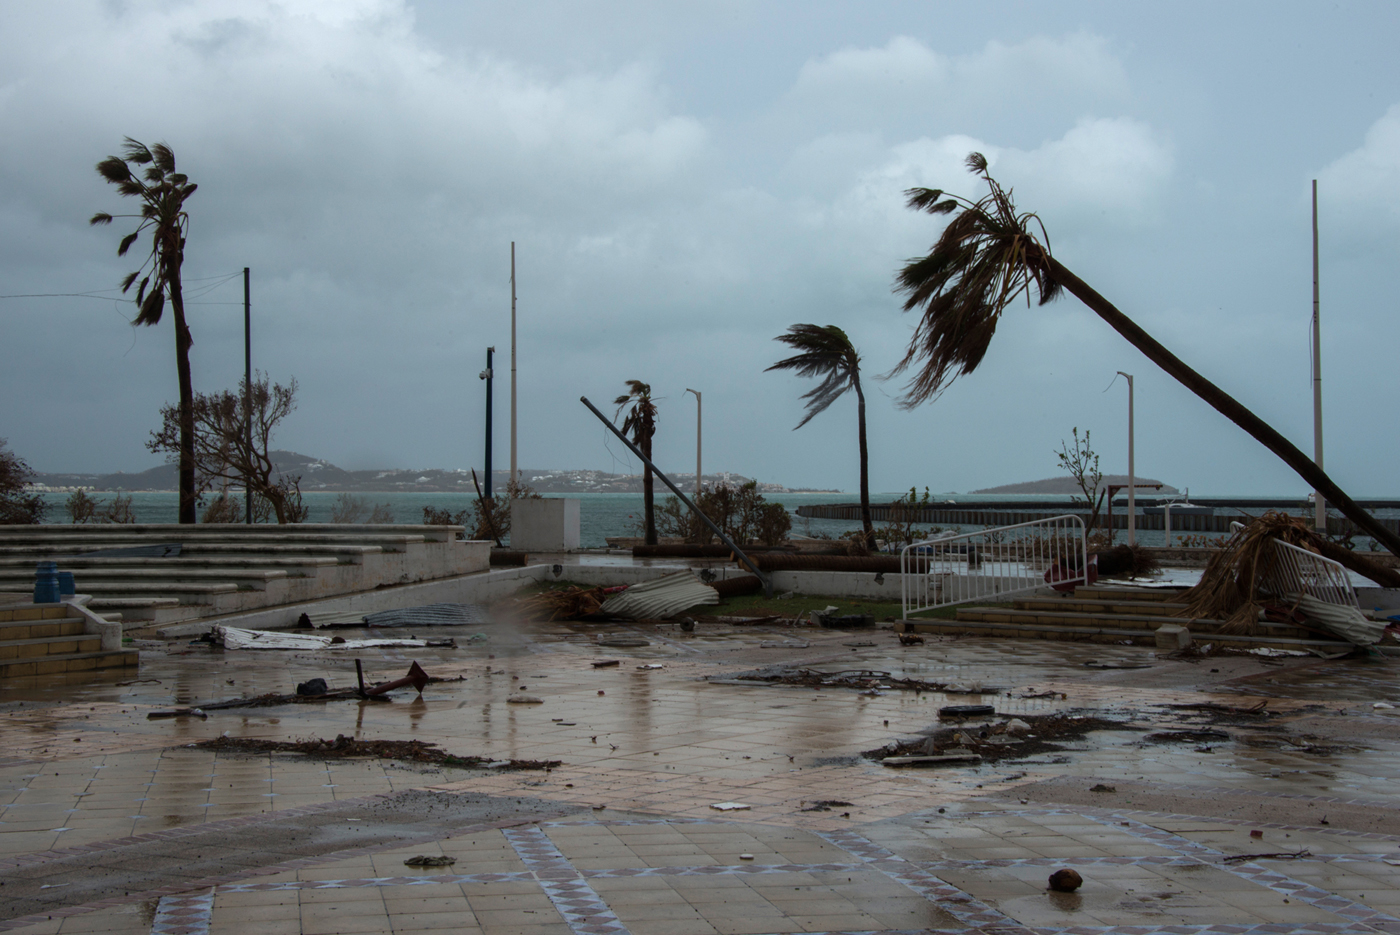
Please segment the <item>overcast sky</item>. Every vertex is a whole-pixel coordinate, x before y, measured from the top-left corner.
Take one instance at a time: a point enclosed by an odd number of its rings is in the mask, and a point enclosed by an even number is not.
[[[130,210],[92,168],[127,136],[170,144],[196,192],[185,264],[196,390],[233,389],[242,371],[241,280],[222,278],[252,267],[254,365],[279,381],[299,380],[299,407],[275,442],[348,468],[481,466],[486,346],[508,377],[510,241],[518,244],[520,466],[636,470],[577,399],[610,402],[630,377],[650,381],[661,406],[656,451],[662,469],[694,470],[695,388],[704,392],[705,466],[792,485],[856,489],[855,400],[844,398],[797,433],[803,380],[763,370],[783,353],[772,338],[797,321],[843,326],[862,352],[868,384],[872,489],[966,490],[1056,474],[1054,451],[1074,427],[1091,430],[1106,471],[1127,470],[1126,390],[1116,371],[1136,374],[1137,471],[1201,493],[1302,494],[1305,486],[1265,450],[1174,383],[1074,299],[1008,311],[982,368],[913,413],[894,407],[900,384],[875,380],[899,359],[913,324],[890,287],[901,261],[928,251],[940,222],[904,209],[901,191],[917,184],[980,195],[961,159],[980,149],[1023,208],[1041,214],[1058,257],[1167,346],[1311,452],[1309,180],[1320,180],[1326,468],[1353,496],[1399,495],[1397,249],[1400,245],[1400,5],[1367,3],[477,3],[386,0],[0,2],[0,294],[107,291],[133,266],[114,255],[124,227],[88,228],[92,212]],[[131,304],[92,298],[0,299],[0,435],[39,471],[140,470],[160,462],[143,447],[161,404],[177,399],[173,327],[131,328]],[[508,459],[509,379],[496,380],[496,468]]]

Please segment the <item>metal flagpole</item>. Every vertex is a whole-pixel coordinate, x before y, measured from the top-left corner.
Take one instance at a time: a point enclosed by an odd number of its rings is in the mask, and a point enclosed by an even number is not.
[[[1317,180],[1312,180],[1312,214],[1313,304],[1312,331],[1313,407],[1315,461],[1320,471],[1323,467],[1322,379],[1321,373],[1320,338],[1319,238],[1318,233]],[[1325,535],[1327,531],[1326,512],[1326,501],[1320,491],[1314,491],[1315,529],[1320,534]]]
[[[250,269],[246,267],[243,269],[244,291],[245,359],[245,377],[244,398],[248,468],[251,469],[251,459],[253,434],[252,425],[251,377],[250,296]],[[245,524],[253,524],[253,496],[251,478],[245,472]]]
[[[516,289],[515,242],[511,242],[511,373],[510,442],[510,482],[517,481],[518,464],[517,459],[517,372],[516,339]]]

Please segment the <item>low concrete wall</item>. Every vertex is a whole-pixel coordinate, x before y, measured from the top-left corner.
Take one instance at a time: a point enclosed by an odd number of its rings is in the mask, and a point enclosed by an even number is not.
[[[548,497],[516,499],[511,501],[510,514],[511,518],[510,535],[511,549],[521,551],[575,551],[581,546],[581,501],[577,499]]]
[[[686,570],[686,565],[591,565],[558,563],[496,569],[475,574],[348,595],[326,600],[285,606],[170,625],[156,630],[159,636],[169,638],[203,634],[215,623],[253,629],[279,629],[293,627],[301,614],[336,613],[359,615],[385,610],[437,603],[487,604],[511,595],[530,584],[566,581],[592,586],[634,585]],[[806,571],[783,571],[774,573],[774,592],[896,602],[902,599],[900,574]],[[748,572],[730,567],[711,568],[716,581],[746,576]],[[1052,593],[1048,587],[1035,593]]]

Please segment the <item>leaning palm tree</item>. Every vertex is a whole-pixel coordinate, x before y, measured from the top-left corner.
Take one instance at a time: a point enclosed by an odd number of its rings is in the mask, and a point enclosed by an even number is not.
[[[791,370],[804,377],[820,377],[823,381],[800,397],[806,401],[806,414],[794,429],[799,429],[852,388],[857,398],[861,515],[866,548],[875,548],[875,537],[870,508],[868,476],[868,455],[864,396],[860,381],[860,357],[845,332],[835,325],[796,324],[775,339],[798,351],[795,355],[779,361],[765,370]]]
[[[198,187],[177,171],[173,153],[165,143],[149,147],[128,137],[121,156],[109,156],[96,165],[97,172],[107,181],[117,186],[120,195],[136,197],[141,201],[140,214],[117,216],[139,218],[136,230],[121,239],[117,254],[124,257],[143,231],[150,231],[151,249],[140,267],[123,279],[122,290],[125,294],[142,274],[135,301],[138,312],[133,324],[150,326],[160,323],[167,297],[170,303],[176,332],[177,371],[179,386],[179,523],[196,523],[197,496],[195,479],[193,393],[189,359],[192,338],[185,319],[181,282],[181,268],[189,218],[183,203]],[[114,215],[98,212],[89,221],[94,225],[111,223]],[[146,166],[144,171],[132,168]]]
[[[1010,190],[1003,189],[990,175],[984,155],[972,152],[965,164],[989,186],[989,194],[976,202],[935,189],[916,188],[906,191],[909,207],[937,215],[955,214],[928,255],[910,260],[898,275],[896,291],[906,295],[904,310],[922,309],[908,350],[892,374],[916,368],[900,404],[909,409],[935,397],[958,376],[975,370],[984,356],[1005,308],[1024,293],[1028,306],[1033,291],[1043,306],[1067,289],[1148,358],[1274,453],[1364,532],[1396,554],[1400,554],[1400,538],[1353,501],[1320,467],[1270,425],[1180,360],[1053,256],[1045,229],[1036,213],[1018,213]]]
[[[627,380],[628,392],[616,398],[614,404],[618,406],[618,414],[631,405],[623,424],[622,430],[624,434],[629,434],[642,453],[647,462],[651,461],[651,439],[655,433],[657,409],[651,397],[651,386],[639,380]],[[643,482],[645,529],[645,545],[656,545],[658,540],[654,513],[653,474],[649,463],[644,465]]]

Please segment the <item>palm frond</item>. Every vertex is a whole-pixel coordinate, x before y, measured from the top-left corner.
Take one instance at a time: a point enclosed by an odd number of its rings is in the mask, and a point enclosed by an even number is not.
[[[922,310],[905,356],[887,377],[917,367],[899,404],[910,409],[939,395],[956,377],[974,371],[984,358],[1005,307],[1024,294],[1028,303],[1034,290],[1042,306],[1058,296],[1060,287],[1051,273],[1049,239],[1037,215],[1017,212],[1011,191],[1002,188],[989,174],[985,156],[972,152],[965,161],[970,170],[980,174],[990,193],[975,202],[934,189],[918,188],[906,191],[908,207],[932,214],[954,214],[927,256],[911,259],[896,277],[896,292],[905,295],[904,311]]]
[[[113,221],[113,217],[111,214],[101,212],[97,212],[90,220],[90,225],[109,224]]]
[[[139,230],[131,233],[124,237],[120,242],[118,250],[118,256],[125,256],[130,247],[139,237]]]
[[[119,183],[129,180],[131,176],[130,170],[126,162],[117,156],[110,156],[96,164],[96,169],[101,176],[110,183]]]
[[[794,429],[799,429],[857,384],[859,377],[859,357],[846,332],[834,325],[795,324],[775,339],[800,352],[777,362],[764,371],[789,370],[803,377],[822,378],[822,382],[799,398],[806,400],[806,414]]]
[[[151,291],[139,305],[139,312],[132,324],[152,326],[159,323],[162,317],[165,299],[164,290],[159,287]]]

